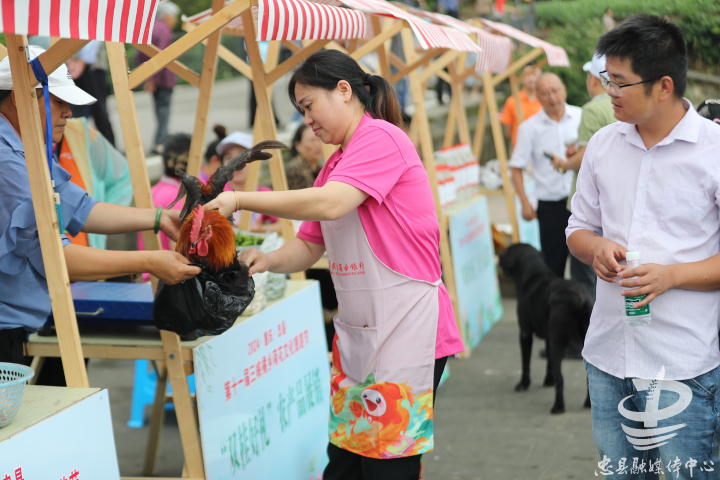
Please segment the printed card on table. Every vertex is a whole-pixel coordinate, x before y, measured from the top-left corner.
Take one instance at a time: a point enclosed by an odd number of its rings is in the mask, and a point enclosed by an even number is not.
[[[272,478],[312,480],[320,480],[326,463],[330,386],[329,366],[318,284],[315,282],[193,350],[194,357],[202,443],[207,478],[215,480]]]

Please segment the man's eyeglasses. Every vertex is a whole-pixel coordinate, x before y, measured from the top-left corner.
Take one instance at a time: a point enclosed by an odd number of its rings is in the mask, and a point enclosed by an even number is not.
[[[638,82],[630,84],[625,84],[621,85],[606,78],[603,74],[607,74],[607,71],[603,71],[599,73],[602,87],[606,89],[611,96],[618,97],[622,97],[622,88],[624,88],[632,86],[650,82],[654,82],[662,78],[662,76],[651,79]]]

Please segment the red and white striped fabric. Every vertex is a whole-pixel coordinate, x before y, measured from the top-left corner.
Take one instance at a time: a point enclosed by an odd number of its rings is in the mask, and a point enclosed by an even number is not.
[[[480,52],[480,47],[476,44],[463,32],[454,28],[431,24],[416,16],[411,14],[384,0],[338,0],[344,5],[367,13],[390,17],[407,21],[411,27],[423,49],[440,48],[445,48],[458,51]]]
[[[258,40],[264,41],[273,40],[304,40],[327,39],[351,39],[364,38],[366,31],[365,15],[360,11],[301,0],[260,0],[258,6]]]
[[[563,47],[556,46],[535,37],[513,27],[509,25],[482,19],[481,20],[484,24],[496,31],[536,48],[542,48],[545,52],[550,66],[564,66],[569,67],[570,63],[566,52]]]
[[[510,64],[514,47],[512,41],[506,37],[499,36],[486,31],[450,16],[432,12],[427,12],[423,10],[408,6],[402,4],[402,8],[415,15],[421,18],[426,18],[436,23],[445,25],[456,29],[468,34],[478,36],[479,44],[482,51],[478,56],[476,67],[476,71],[482,72],[487,71],[494,73],[499,73],[504,71]]]
[[[140,44],[150,44],[158,0],[2,0],[0,11],[0,32],[11,34],[107,41]]]
[[[197,26],[210,18],[212,14],[212,9],[208,9],[190,17],[187,17],[183,15],[182,20]],[[241,31],[243,30],[242,17],[236,17],[225,26],[225,28],[235,29]],[[253,15],[257,26],[258,14],[258,7],[252,7]],[[235,0],[228,0],[225,4],[226,6]]]
[[[340,4],[333,0],[313,2],[302,0],[260,0],[258,6],[252,7],[253,15],[258,34],[257,39],[262,41],[269,40],[293,40],[338,39],[365,38],[367,22],[363,13],[339,7]],[[210,18],[213,10],[209,9],[190,17],[183,17],[183,21],[198,25]],[[227,24],[225,28],[243,31],[243,24],[242,17],[237,17]],[[228,0],[226,5],[234,1]]]

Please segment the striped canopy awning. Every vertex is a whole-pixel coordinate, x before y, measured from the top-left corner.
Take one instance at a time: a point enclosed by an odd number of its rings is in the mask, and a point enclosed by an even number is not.
[[[296,40],[372,38],[374,33],[365,15],[379,15],[407,21],[410,25],[423,49],[444,48],[460,51],[480,52],[480,47],[476,44],[463,32],[453,28],[429,23],[383,0],[317,0],[313,1],[301,0],[260,0],[258,7],[252,7],[257,27],[259,40]],[[191,17],[184,17],[185,21],[195,24],[201,23],[212,16],[211,10],[207,10]],[[238,17],[227,24],[226,28],[242,30],[242,19]]]
[[[384,16],[406,21],[411,27],[423,49],[444,48],[457,51],[480,52],[480,47],[472,41],[464,32],[451,27],[432,24],[384,0],[338,0],[343,4],[354,9],[367,13]]]
[[[364,15],[360,12],[344,8],[340,8],[334,0],[315,2],[303,0],[260,0],[257,7],[252,7],[253,16],[257,27],[258,40],[304,40],[327,39],[344,39],[365,38],[368,26]],[[213,10],[209,9],[190,17],[183,17],[184,21],[197,25],[205,21],[211,17]],[[243,22],[242,17],[237,17],[228,23],[225,28],[243,32]],[[234,1],[228,0],[226,5]]]
[[[302,0],[260,0],[258,7],[258,40],[307,40],[330,39],[351,39],[364,38],[366,33],[365,15],[360,11]]]
[[[467,34],[478,36],[479,44],[482,51],[478,56],[476,66],[476,70],[480,72],[488,71],[492,73],[499,73],[505,70],[509,65],[512,59],[512,53],[514,46],[511,40],[506,37],[499,36],[477,27],[447,15],[427,11],[404,5],[400,7],[421,18],[425,18],[435,23],[445,25],[456,29]]]
[[[208,9],[204,11],[189,17],[183,15],[182,20],[197,26],[207,20],[212,16],[212,9]],[[243,29],[242,17],[237,17],[224,26],[227,29],[232,29],[242,31]],[[257,25],[258,18],[258,7],[252,7],[253,16]],[[227,0],[224,4],[227,6],[235,0]]]
[[[11,34],[107,41],[141,44],[151,43],[151,33],[153,29],[158,0],[2,0],[0,11],[0,32]]]
[[[561,47],[546,42],[513,27],[509,25],[488,20],[480,19],[485,25],[494,30],[536,48],[542,48],[545,52],[550,66],[562,66],[569,67],[570,63],[566,51]]]

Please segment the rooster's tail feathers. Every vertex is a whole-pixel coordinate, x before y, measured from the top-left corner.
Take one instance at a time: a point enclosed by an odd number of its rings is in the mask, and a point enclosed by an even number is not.
[[[272,154],[262,151],[264,150],[279,149],[277,150],[288,149],[290,148],[283,143],[276,140],[266,140],[260,142],[247,151],[240,155],[241,159],[236,162],[237,158],[233,159],[232,163],[236,163],[235,170],[241,170],[248,163],[259,160],[266,160],[271,158]]]
[[[181,212],[181,219],[185,219],[190,212],[198,205],[201,199],[200,189],[202,188],[202,183],[197,178],[192,176],[181,170],[176,170],[176,174],[180,177],[181,181],[180,189],[176,198],[166,209],[169,210],[181,199],[186,196],[187,196]]]

